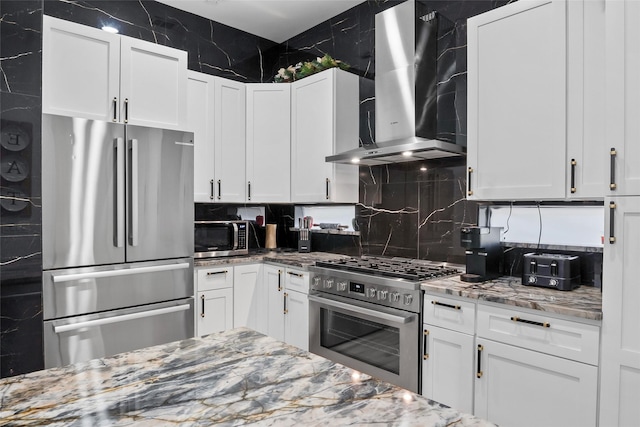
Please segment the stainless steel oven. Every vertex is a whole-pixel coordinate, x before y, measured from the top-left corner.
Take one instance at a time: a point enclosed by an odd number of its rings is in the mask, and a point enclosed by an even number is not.
[[[194,258],[205,258],[223,256],[241,255],[248,253],[248,240],[247,235],[249,226],[247,221],[237,220],[231,220],[227,221],[195,221],[194,234],[195,251]]]
[[[445,264],[401,258],[375,257],[360,257],[318,262],[310,270],[311,289],[309,296],[309,311],[310,351],[380,379],[419,393],[421,388],[422,334],[422,293],[420,283],[433,278],[459,274],[459,270]]]
[[[315,293],[309,296],[310,318],[312,327],[310,331],[310,350],[317,354],[383,380],[403,387],[415,392],[419,392],[419,341],[421,326],[420,314],[378,306],[370,303],[353,301],[338,296]]]

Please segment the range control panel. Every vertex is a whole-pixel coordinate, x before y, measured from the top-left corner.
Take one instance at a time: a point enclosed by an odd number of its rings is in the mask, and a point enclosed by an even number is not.
[[[366,283],[362,280],[355,281],[348,278],[327,274],[326,275],[313,273],[310,278],[311,284],[311,289],[318,291],[346,297],[394,308],[415,312],[419,312],[421,299],[419,289],[402,289],[392,286],[381,284],[372,284]]]

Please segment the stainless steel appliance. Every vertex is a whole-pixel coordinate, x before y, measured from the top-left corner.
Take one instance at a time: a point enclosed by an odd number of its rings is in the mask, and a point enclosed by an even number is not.
[[[565,291],[572,290],[580,286],[581,279],[580,264],[580,258],[575,255],[540,253],[528,253],[523,256],[523,269],[522,284],[525,285],[552,288]]]
[[[500,276],[500,264],[502,253],[500,238],[501,227],[463,227],[461,230],[460,239],[461,245],[466,251],[466,273],[460,276],[462,281],[475,283],[482,282],[494,279]]]
[[[195,221],[194,235],[195,253],[195,258],[205,258],[223,256],[242,255],[248,253],[248,241],[247,234],[249,229],[249,225],[248,221],[236,220],[228,220],[226,221]]]
[[[431,279],[461,273],[457,269],[442,263],[399,258],[363,257],[316,263],[316,267],[310,267],[311,290],[309,297],[310,323],[310,351],[365,373],[416,392],[420,391],[422,324],[422,294],[420,283]]]
[[[193,135],[188,133],[44,114],[42,123],[43,173],[42,206],[43,220],[43,306],[46,368],[82,361],[156,344],[192,337],[194,332],[193,271]]]

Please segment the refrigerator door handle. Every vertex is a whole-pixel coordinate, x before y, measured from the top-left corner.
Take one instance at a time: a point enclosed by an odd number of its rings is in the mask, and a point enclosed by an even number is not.
[[[134,139],[130,140],[129,150],[130,188],[129,194],[130,198],[129,203],[130,210],[129,217],[130,224],[129,225],[129,244],[132,246],[138,246],[138,215],[139,211],[138,200],[138,140]]]
[[[190,263],[177,263],[175,264],[167,264],[133,268],[127,269],[113,270],[97,271],[82,273],[77,273],[56,275],[54,274],[51,276],[54,283],[59,283],[87,279],[122,276],[160,272],[164,271],[181,270],[190,268]]]
[[[188,310],[192,307],[188,304],[184,304],[177,306],[133,313],[119,316],[109,317],[70,324],[57,326],[54,327],[54,332],[57,334],[71,331],[87,327],[93,327],[120,322],[137,319],[149,317],[175,312]]]
[[[124,243],[125,217],[125,166],[124,139],[121,137],[117,137],[115,143],[115,156],[116,170],[115,179],[116,191],[115,212],[116,224],[114,232],[114,243],[116,247],[123,247]]]

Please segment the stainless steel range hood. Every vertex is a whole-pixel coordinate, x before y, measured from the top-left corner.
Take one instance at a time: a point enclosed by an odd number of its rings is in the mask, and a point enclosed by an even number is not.
[[[437,127],[437,56],[438,18],[434,12],[429,13],[423,4],[410,0],[377,14],[375,18],[375,38],[376,60],[375,65],[376,117],[375,121],[376,143],[327,157],[326,162],[355,163],[363,165],[376,165],[448,157],[464,156],[466,151],[464,146],[436,139]]]

